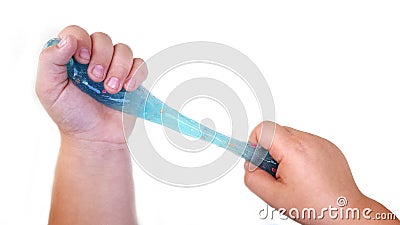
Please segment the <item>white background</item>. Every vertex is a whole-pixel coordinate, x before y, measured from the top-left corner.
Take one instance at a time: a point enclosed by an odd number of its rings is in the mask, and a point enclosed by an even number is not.
[[[240,50],[259,66],[270,86],[275,100],[277,122],[323,136],[338,145],[347,157],[356,181],[363,193],[378,200],[400,216],[399,175],[400,166],[399,128],[400,124],[399,89],[400,61],[400,1],[394,1],[235,1],[106,1],[73,1],[9,1],[1,3],[1,95],[0,204],[0,224],[46,224],[49,208],[52,181],[59,143],[58,130],[41,107],[34,93],[34,83],[38,56],[44,43],[66,25],[77,24],[85,28],[90,32],[101,31],[108,33],[116,42],[125,42],[133,47],[135,56],[146,59],[161,50],[175,44],[196,40],[220,42]],[[214,183],[203,187],[186,189],[167,186],[152,179],[135,166],[134,171],[138,213],[141,224],[287,224],[281,221],[270,222],[259,220],[258,212],[266,205],[245,188],[243,181],[243,170],[241,162],[231,173]]]

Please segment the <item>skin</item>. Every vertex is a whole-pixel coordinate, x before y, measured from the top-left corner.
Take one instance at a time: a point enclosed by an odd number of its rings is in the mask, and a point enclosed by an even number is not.
[[[105,81],[105,89],[111,93],[117,93],[123,87],[129,91],[136,89],[145,79],[147,75],[147,70],[142,59],[134,58],[131,48],[124,44],[113,44],[109,36],[103,33],[95,33],[90,35],[83,29],[77,26],[69,26],[62,30],[58,36],[61,40],[59,44],[48,48],[42,51],[39,61],[36,86],[36,92],[43,106],[59,128],[61,139],[61,143],[54,181],[49,224],[137,224],[134,201],[133,182],[130,157],[124,136],[122,126],[121,113],[106,107],[95,101],[79,90],[68,80],[65,65],[73,55],[79,63],[89,63],[88,71],[90,78],[96,81]],[[100,73],[96,74],[93,69],[97,65],[101,65]],[[108,82],[118,78],[118,82],[111,82],[109,87]]]
[[[259,169],[252,170],[251,164],[245,162],[245,174],[244,178],[246,186],[259,197],[271,206],[277,209],[284,208],[288,211],[292,208],[296,208],[301,212],[302,209],[311,207],[315,208],[317,213],[323,208],[330,206],[340,208],[337,204],[337,198],[341,196],[346,197],[348,204],[342,209],[355,208],[363,209],[366,208],[372,208],[372,213],[368,215],[373,218],[379,213],[389,213],[391,212],[378,202],[367,197],[361,193],[356,184],[351,173],[349,166],[342,152],[332,143],[327,140],[317,136],[288,127],[281,126],[270,122],[263,122],[256,127],[251,134],[249,140],[253,143],[259,143],[265,148],[270,149],[270,153],[273,158],[279,162],[276,179]],[[326,211],[324,219],[298,219],[295,221],[304,224],[400,224],[400,220],[367,220],[360,216],[361,220],[352,219],[348,220],[334,219],[330,218]],[[274,132],[274,137],[271,141],[271,132]]]
[[[89,63],[88,72],[91,79],[97,82],[105,81],[105,89],[111,93],[118,93],[123,86],[127,91],[134,91],[147,77],[147,69],[142,59],[133,57],[132,49],[124,44],[113,44],[111,38],[103,33],[94,33],[90,35],[83,29],[77,26],[68,26],[57,35],[62,40],[59,44],[43,50],[39,60],[36,88],[37,94],[43,106],[59,128],[61,143],[55,174],[49,220],[49,224],[137,224],[134,200],[133,180],[130,157],[125,139],[121,117],[121,112],[110,109],[97,102],[79,90],[68,80],[65,65],[72,56],[80,63]],[[345,196],[349,203],[346,207],[372,208],[373,212],[370,216],[374,217],[376,212],[390,212],[384,206],[362,194],[356,186],[345,158],[337,147],[325,139],[287,127],[283,127],[270,122],[264,122],[255,128],[250,137],[250,141],[254,143],[260,142],[263,147],[270,149],[270,154],[280,163],[276,179],[246,162],[245,183],[251,191],[273,207],[287,209],[313,207],[318,210],[329,205],[335,206],[337,196]],[[400,224],[398,220],[387,221],[331,220],[325,217],[325,220],[296,220],[304,224]],[[135,124],[133,116],[130,124]]]

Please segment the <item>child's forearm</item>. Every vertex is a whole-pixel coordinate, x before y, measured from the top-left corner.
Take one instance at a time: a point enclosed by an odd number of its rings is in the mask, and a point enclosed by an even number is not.
[[[51,207],[49,220],[49,224],[137,224],[136,219],[134,201],[133,183],[130,156],[129,152],[125,144],[94,143],[87,141],[77,141],[67,137],[62,137],[62,142],[55,173]]]
[[[375,225],[385,224],[390,225],[399,225],[400,223],[398,219],[395,214],[394,214],[384,206],[378,202],[374,200],[367,197],[365,197],[365,201],[360,205],[359,209],[363,215],[359,216],[361,217],[361,221],[354,221],[353,225],[358,223],[356,222],[362,222],[362,224]]]
[[[374,225],[399,225],[400,222],[394,214],[380,203],[374,200],[364,196],[363,197],[358,204],[350,205],[346,207],[340,209],[343,210],[343,214],[340,219],[336,219],[328,218],[326,221],[330,224],[359,225],[357,224]],[[319,224],[318,221],[314,221],[317,223],[310,223],[313,224]]]

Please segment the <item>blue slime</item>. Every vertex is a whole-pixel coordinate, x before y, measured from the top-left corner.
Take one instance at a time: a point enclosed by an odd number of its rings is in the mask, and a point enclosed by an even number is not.
[[[157,98],[152,95],[149,91],[140,85],[134,92],[127,92],[123,89],[119,93],[111,94],[105,91],[103,82],[94,82],[88,76],[87,71],[88,65],[78,63],[73,57],[66,66],[69,79],[81,90],[99,102],[111,108],[164,126],[183,134],[194,138],[198,138],[211,143],[228,150],[245,159],[274,176],[275,178],[278,164],[270,155],[269,151],[258,145],[253,145],[247,142],[243,142],[217,132],[183,115],[167,105]],[[50,40],[46,43],[45,47],[49,47],[58,43],[59,39],[55,38]]]

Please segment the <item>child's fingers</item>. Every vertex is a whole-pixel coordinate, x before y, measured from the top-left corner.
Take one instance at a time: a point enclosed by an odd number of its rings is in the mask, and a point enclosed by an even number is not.
[[[91,46],[91,40],[89,35],[86,30],[85,30],[78,26],[74,25],[65,28],[59,33],[58,37],[62,39],[64,37],[67,35],[73,36],[77,41],[77,46],[76,51],[74,55],[74,57],[78,62],[83,64],[87,64],[90,62],[91,52],[92,47]]]
[[[296,143],[291,134],[287,130],[286,128],[272,122],[267,121],[260,124],[254,129],[249,138],[250,143],[257,143],[269,150],[270,154],[278,163],[282,163],[286,155],[291,153],[293,147]],[[279,166],[276,175],[277,179],[266,172],[258,168],[253,171],[256,166],[246,161],[245,166],[245,175],[244,180],[247,187],[253,192],[265,201],[271,202],[271,199],[276,199],[282,191],[283,187],[282,183],[279,181],[280,177],[280,168]]]
[[[131,70],[133,62],[133,55],[132,51],[129,46],[124,44],[120,43],[114,46],[114,52],[110,67],[105,80],[105,88],[109,93],[114,94],[120,91],[123,85]]]
[[[126,80],[124,86],[124,88],[128,91],[132,91],[136,89],[147,77],[148,71],[147,66],[143,59],[139,58],[135,58],[133,61],[133,65],[129,75]]]
[[[251,133],[249,137],[249,141],[252,143],[261,145],[262,146],[268,150],[271,146],[277,124],[273,122],[269,121],[264,121],[256,126]]]
[[[245,171],[244,182],[247,187],[255,194],[259,197],[266,202],[271,202],[271,199],[279,198],[281,190],[281,183],[272,176],[266,172],[258,168],[253,171],[249,170],[250,163],[246,160],[245,167]]]
[[[259,145],[266,149],[269,149],[272,144],[272,141],[276,124],[272,122],[268,121],[264,121],[256,126],[251,133],[249,137],[249,142],[256,145]],[[253,171],[256,169],[258,165],[253,165],[255,164],[250,163],[248,167],[249,171]],[[264,151],[261,149],[256,149],[256,151]],[[265,153],[260,153],[263,154],[267,154]]]
[[[294,141],[291,136],[292,136],[287,130],[286,128],[275,123],[269,121],[265,121],[257,125],[254,129],[250,135],[249,140],[251,143],[258,144],[265,148],[269,150],[271,156],[279,163],[283,159],[285,154],[287,154],[289,148],[288,144],[294,143]]]
[[[44,72],[52,74],[58,74],[62,73],[66,75],[66,68],[65,66],[75,52],[77,47],[77,43],[76,39],[72,36],[67,35],[62,38],[58,44],[47,48],[42,51],[39,58],[39,70]]]
[[[40,56],[38,70],[38,75],[36,83],[36,92],[40,99],[46,107],[52,105],[60,95],[67,84],[68,77],[67,79],[66,65],[73,55],[79,63],[88,63],[90,59],[90,55],[91,43],[90,38],[86,31],[77,26],[69,26],[61,31],[58,36],[62,40],[56,45],[43,50]]]
[[[100,32],[96,32],[91,35],[92,45],[92,50],[91,59],[88,68],[88,74],[91,79],[96,82],[100,82],[104,80],[112,60],[114,49],[111,38],[106,34]]]

